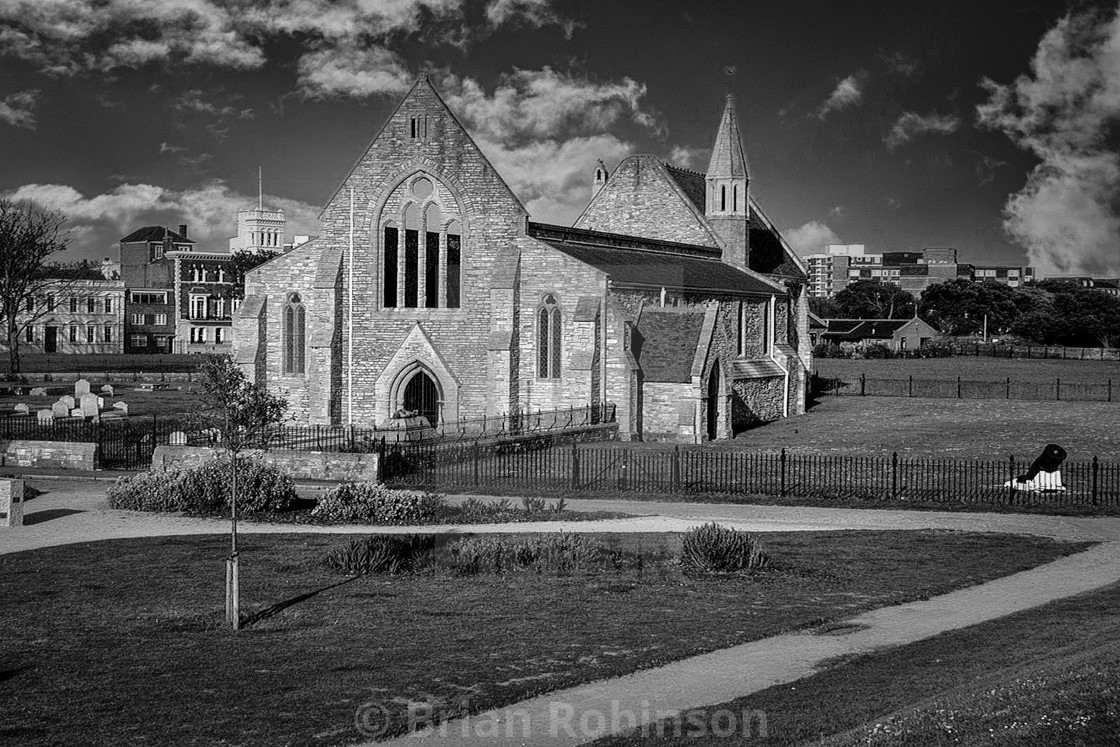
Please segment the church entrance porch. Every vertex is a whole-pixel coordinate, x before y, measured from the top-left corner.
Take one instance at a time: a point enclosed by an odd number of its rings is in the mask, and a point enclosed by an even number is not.
[[[440,420],[440,411],[441,401],[437,385],[424,371],[420,370],[415,373],[405,386],[402,401],[402,409],[415,412],[425,418],[430,426],[437,426]]]

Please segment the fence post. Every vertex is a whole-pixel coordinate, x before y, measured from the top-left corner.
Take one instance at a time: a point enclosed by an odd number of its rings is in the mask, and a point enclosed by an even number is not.
[[[865,396],[866,373],[861,373],[860,378],[860,396]]]
[[[473,445],[473,485],[477,488],[480,484],[480,462],[481,448],[479,442],[476,440]]]
[[[959,375],[957,378],[957,398],[960,399],[961,397],[961,378]]]
[[[1008,505],[1013,505],[1016,491],[1015,487],[1017,478],[1016,474],[1015,463],[1015,459],[1012,454],[1009,458],[1009,486]]]
[[[378,450],[379,456],[378,463],[379,481],[384,482],[386,476],[385,469],[387,450],[385,437],[383,435],[378,444]]]
[[[628,450],[624,450],[621,461],[621,465],[618,477],[617,484],[618,490],[623,491],[627,490],[627,473],[630,454]]]
[[[578,443],[573,441],[572,448],[572,464],[571,485],[573,490],[578,490],[580,482],[580,469]]]
[[[674,448],[671,469],[671,489],[675,492],[680,491],[681,477],[680,450],[677,444]]]
[[[1056,378],[1056,401],[1060,401],[1060,393],[1061,395],[1060,386],[1060,378]]]
[[[787,453],[785,448],[781,449],[780,460],[781,474],[780,481],[780,495],[785,498],[787,491]]]
[[[891,460],[892,464],[892,485],[890,498],[893,499],[897,497],[898,493],[898,456],[897,452],[892,452],[892,456]]]
[[[1098,484],[1099,462],[1098,457],[1095,455],[1092,462],[1092,486],[1091,491],[1093,506],[1098,506]]]
[[[912,397],[913,395],[912,391],[913,377],[911,373],[908,378],[908,397]]]

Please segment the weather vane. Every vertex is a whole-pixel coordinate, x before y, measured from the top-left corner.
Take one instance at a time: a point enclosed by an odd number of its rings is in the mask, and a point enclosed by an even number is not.
[[[738,69],[734,66],[726,66],[723,71],[726,79],[727,89],[728,96],[732,94],[732,79]]]

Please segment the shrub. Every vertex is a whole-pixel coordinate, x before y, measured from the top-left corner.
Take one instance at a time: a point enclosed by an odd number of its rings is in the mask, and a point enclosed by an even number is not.
[[[546,510],[547,506],[546,500],[542,498],[530,497],[522,497],[522,505],[524,512],[529,514],[542,512]]]
[[[423,564],[423,560],[435,546],[435,538],[430,535],[405,535],[401,536],[378,535],[351,539],[345,545],[331,548],[323,561],[330,568],[351,575],[362,575],[372,573],[396,574],[411,571]]]
[[[920,356],[927,358],[936,358],[951,357],[953,353],[952,342],[945,338],[936,338],[927,342],[920,347]]]
[[[897,353],[889,346],[881,342],[873,342],[864,346],[861,351],[864,358],[869,359],[892,359],[898,357]]]
[[[333,521],[355,523],[407,524],[420,523],[437,517],[445,508],[444,496],[416,491],[392,489],[380,483],[361,482],[343,484],[325,494],[312,511],[313,516]]]
[[[108,491],[109,504],[115,508],[151,511],[184,511],[207,514],[222,511],[229,507],[233,463],[225,460],[206,462],[196,467],[160,473],[143,473],[133,476],[120,478]],[[253,459],[240,458],[236,462],[238,485],[238,509],[245,512],[282,511],[288,509],[297,497],[291,478],[275,467]]]
[[[690,529],[684,536],[680,563],[687,569],[706,572],[732,572],[762,568],[769,565],[771,559],[762,549],[761,542],[746,532],[725,527],[713,522]]]
[[[603,561],[609,555],[604,545],[586,540],[582,535],[560,534],[538,535],[529,539],[518,540],[498,537],[478,537],[462,539],[447,546],[438,559],[439,564],[460,574],[501,573],[516,571],[529,571],[557,573],[568,573],[578,570],[588,570]]]

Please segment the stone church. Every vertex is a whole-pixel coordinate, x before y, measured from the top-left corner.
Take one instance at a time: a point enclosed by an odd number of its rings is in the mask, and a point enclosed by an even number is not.
[[[591,200],[572,228],[536,223],[425,76],[415,83],[322,211],[322,235],[249,272],[234,331],[235,358],[252,376],[288,398],[296,423],[380,427],[407,410],[421,413],[432,424],[526,411],[615,403],[621,438],[694,442],[728,438],[743,427],[804,412],[807,371],[811,368],[805,268],[754,200],[733,99],[729,96],[718,128],[707,174],[683,170],[646,154],[628,157],[610,175],[601,162],[594,173]]]

